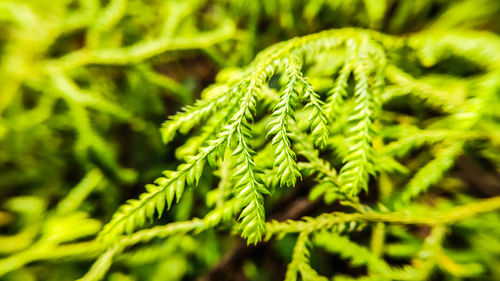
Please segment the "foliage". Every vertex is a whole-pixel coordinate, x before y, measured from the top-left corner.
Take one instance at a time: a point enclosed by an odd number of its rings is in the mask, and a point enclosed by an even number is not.
[[[169,1],[110,0],[6,1],[0,3],[1,92],[0,105],[0,228],[0,278],[7,280],[218,280],[260,280],[499,280],[500,232],[500,116],[495,107],[500,104],[500,4],[495,1],[397,1],[277,0],[269,1],[209,0]]]

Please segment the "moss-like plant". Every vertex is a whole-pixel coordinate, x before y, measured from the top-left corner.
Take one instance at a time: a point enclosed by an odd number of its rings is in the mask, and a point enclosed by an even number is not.
[[[258,243],[265,234],[269,238],[287,231],[300,233],[290,270],[297,270],[304,276],[312,274],[307,266],[307,250],[303,244],[308,240],[308,234],[339,227],[336,222],[339,217],[357,214],[340,214],[307,219],[306,226],[296,228],[296,222],[272,223],[266,228],[264,197],[284,188],[293,188],[299,180],[304,180],[297,161],[297,154],[303,155],[305,164],[313,166],[308,173],[328,173],[328,177],[320,177],[308,189],[312,192],[336,195],[328,203],[340,200],[357,208],[360,215],[377,215],[359,203],[359,192],[369,192],[370,176],[407,175],[411,172],[397,160],[428,144],[434,155],[427,163],[418,165],[406,184],[387,192],[383,209],[409,210],[412,199],[417,198],[441,180],[467,145],[479,142],[488,147],[496,127],[494,114],[488,104],[497,99],[499,80],[497,67],[500,61],[496,59],[500,41],[490,34],[460,31],[449,31],[437,34],[429,32],[403,37],[390,36],[362,29],[339,29],[293,39],[273,46],[260,53],[249,67],[235,73],[212,88],[209,96],[175,115],[162,125],[162,134],[165,141],[171,140],[177,131],[188,133],[200,124],[202,139],[194,143],[196,153],[186,156],[187,162],[173,171],[168,171],[152,185],[147,186],[147,193],[121,207],[100,234],[104,242],[113,244],[124,232],[132,233],[135,228],[143,226],[147,218],[152,219],[155,212],[161,215],[166,204],[169,209],[174,200],[179,201],[186,186],[196,187],[207,164],[214,169],[228,161],[232,163],[231,194],[224,199],[239,217],[238,229],[249,244]],[[463,92],[445,91],[439,88],[451,78],[434,74],[429,77],[417,77],[403,70],[409,62],[422,64],[422,70],[441,61],[462,57],[482,68],[477,76],[452,82],[459,84]],[[410,123],[394,120],[397,108],[383,108],[402,95],[426,102],[419,110],[436,110],[439,115],[415,120]],[[317,91],[310,82],[313,78],[325,80],[322,84]],[[434,216],[422,218],[423,222],[433,226],[436,222]],[[432,54],[441,53],[441,57],[429,57],[425,49],[432,49]],[[456,94],[462,95],[454,106],[449,104],[448,99],[457,99]],[[358,223],[355,218],[337,223]],[[269,83],[275,76],[279,81],[272,87]],[[496,198],[483,203],[497,205]],[[446,224],[448,215],[443,215],[441,224]],[[306,75],[314,70],[322,76]],[[259,159],[274,159],[271,164]],[[337,162],[339,173],[331,166]],[[318,158],[325,151],[329,157]],[[394,221],[405,220],[394,215]],[[290,272],[286,280],[294,280]],[[316,170],[315,164],[325,167]],[[312,160],[307,155],[316,155]]]
[[[43,159],[57,159],[58,149],[69,147],[75,152],[63,156],[77,161],[86,173],[71,191],[58,192],[57,184],[65,186],[64,169],[56,164],[48,165],[52,179],[45,178],[43,168],[28,176],[32,182],[53,186],[61,199],[52,209],[51,196],[24,196],[8,199],[5,213],[0,212],[0,225],[11,223],[13,213],[18,213],[22,228],[16,235],[0,236],[0,255],[0,275],[14,280],[35,274],[26,268],[31,261],[75,259],[74,268],[67,270],[72,278],[82,277],[81,260],[94,262],[81,280],[101,280],[111,271],[110,279],[180,280],[205,274],[201,271],[189,272],[198,263],[205,270],[221,260],[208,274],[208,278],[237,255],[242,255],[244,275],[253,280],[275,280],[262,258],[246,256],[238,249],[255,249],[271,243],[288,264],[281,276],[287,280],[354,280],[498,279],[495,263],[500,262],[500,203],[498,174],[500,170],[499,114],[495,107],[500,104],[500,38],[494,33],[500,6],[492,1],[399,1],[353,1],[348,5],[342,1],[256,1],[245,5],[238,1],[168,1],[164,3],[114,0],[101,9],[99,1],[79,1],[77,12],[64,0],[54,6],[54,19],[42,12],[43,4],[0,4],[13,31],[20,30],[38,45],[18,50],[24,41],[11,35],[5,44],[1,72],[6,78],[0,112],[4,111],[2,142],[10,145],[0,160],[14,167],[13,173],[36,163],[13,156],[23,150]],[[222,67],[211,86],[197,80],[202,95],[191,105],[190,79],[180,82],[163,74],[183,62],[186,50],[200,50],[205,63]],[[155,120],[174,106],[161,106],[163,89],[172,94],[166,100],[186,104],[180,111],[170,116],[154,134]],[[32,130],[40,140],[48,141],[45,158],[37,155],[35,143],[17,147],[16,140],[30,135]],[[138,145],[129,144],[118,124],[126,124],[135,134],[144,134]],[[150,181],[137,197],[119,189]],[[117,203],[116,194],[127,200],[121,207],[105,211],[108,202]],[[142,142],[161,138],[170,151]],[[131,161],[133,169],[124,169],[122,158],[132,155],[139,160]],[[99,194],[100,203],[83,204],[91,193]],[[29,33],[37,26],[45,32],[38,38]],[[332,255],[351,264],[333,265]],[[267,21],[279,22],[278,26],[262,30]],[[264,45],[270,45],[248,62],[248,58]],[[33,92],[41,95],[30,109]],[[72,144],[61,143],[69,131]],[[144,14],[135,15],[133,7],[144,9]],[[433,8],[442,14],[433,21]],[[145,38],[139,36],[144,28],[150,32]],[[342,15],[333,21],[328,15],[336,13]],[[487,22],[492,31],[479,30]],[[232,251],[227,259],[221,256],[223,251]],[[162,164],[146,165],[167,158]],[[150,179],[164,169],[162,176]]]

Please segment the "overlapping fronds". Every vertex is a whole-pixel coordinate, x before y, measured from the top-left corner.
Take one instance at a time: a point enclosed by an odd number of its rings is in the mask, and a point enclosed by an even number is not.
[[[341,115],[347,115],[345,135],[348,151],[344,151],[338,181],[340,192],[349,197],[355,197],[361,190],[368,191],[369,176],[375,174],[375,152],[373,143],[376,133],[374,122],[379,114],[383,99],[381,95],[385,83],[386,69],[396,68],[387,58],[392,48],[403,46],[404,41],[368,31],[347,29],[329,31],[291,40],[272,47],[262,52],[248,68],[230,80],[226,86],[218,86],[210,98],[199,101],[163,124],[162,134],[165,141],[171,141],[176,132],[189,133],[205,120],[217,120],[222,123],[212,125],[195,143],[194,147],[202,147],[184,164],[180,165],[177,171],[169,172],[165,178],[160,178],[137,200],[132,200],[117,213],[101,234],[105,238],[112,240],[125,231],[130,232],[135,228],[144,225],[145,219],[158,212],[160,216],[166,202],[169,207],[175,197],[179,199],[183,192],[186,181],[188,186],[196,186],[207,160],[213,166],[217,158],[223,158],[224,153],[214,152],[229,149],[234,159],[234,196],[241,201],[241,227],[243,236],[248,237],[250,243],[256,243],[265,232],[264,219],[263,195],[268,193],[263,185],[259,170],[254,161],[255,152],[251,145],[253,137],[252,130],[254,120],[257,116],[257,105],[263,97],[261,88],[274,76],[282,74],[283,85],[267,126],[267,134],[271,135],[274,152],[274,166],[281,186],[294,186],[301,176],[293,143],[293,127],[297,126],[310,131],[313,142],[320,147],[325,144],[329,135],[328,122],[333,123]],[[315,58],[305,54],[331,51],[340,48],[347,54],[325,104],[303,74],[304,63],[315,63]],[[422,169],[403,194],[417,194],[439,180],[443,172],[450,168],[457,153],[441,169],[429,168],[436,176],[428,177],[426,169]],[[296,112],[309,114],[308,119],[296,123]],[[354,91],[349,94],[347,85],[352,72]],[[223,111],[233,117],[216,118],[216,111]],[[396,81],[414,87],[414,81],[406,79]],[[415,184],[424,178],[428,183]],[[299,100],[306,101],[305,106],[301,107]],[[417,91],[418,98],[426,92]]]
[[[430,280],[498,279],[499,230],[500,114],[500,45],[498,17],[500,6],[496,1],[480,0],[451,1],[305,0],[185,0],[153,1],[129,0],[21,1],[7,0],[0,3],[0,76],[0,208],[0,277],[9,280],[34,280],[42,278],[93,280],[163,280],[166,275],[173,280],[211,280],[247,278],[253,280]],[[248,246],[261,243],[273,243],[272,247]],[[285,273],[282,261],[290,261]]]

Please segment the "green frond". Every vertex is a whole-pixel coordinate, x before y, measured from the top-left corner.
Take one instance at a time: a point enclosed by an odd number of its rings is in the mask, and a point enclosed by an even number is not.
[[[295,139],[296,143],[296,149],[298,154],[301,155],[307,159],[315,171],[317,171],[324,175],[329,181],[336,183],[338,182],[337,172],[334,167],[332,167],[328,161],[326,161],[319,157],[320,151],[315,148],[312,144],[311,138],[312,138],[297,130],[294,130]]]
[[[295,116],[294,114],[297,101],[301,76],[300,71],[301,66],[297,57],[291,57],[285,65],[286,77],[286,85],[281,94],[280,100],[273,110],[270,121],[268,125],[269,129],[268,134],[274,135],[272,141],[275,151],[275,161],[274,165],[278,171],[280,186],[295,186],[296,178],[300,176],[297,165],[295,152],[291,149],[291,142],[289,138],[291,133],[290,126],[294,126]]]
[[[116,263],[137,266],[142,266],[156,262],[160,260],[168,259],[169,256],[177,254],[179,252],[184,252],[191,253],[196,252],[196,248],[197,244],[195,238],[189,235],[180,234],[171,236],[168,240],[158,242],[143,246],[137,250],[125,252],[118,256],[116,256]]]
[[[368,185],[369,175],[374,173],[374,153],[372,145],[372,141],[374,136],[373,120],[375,108],[373,92],[370,86],[369,71],[370,71],[368,63],[369,58],[368,54],[362,45],[358,47],[358,52],[357,62],[354,68],[354,75],[357,80],[354,93],[355,97],[355,108],[353,113],[349,118],[350,127],[347,132],[347,142],[349,145],[349,151],[344,159],[345,164],[340,171],[340,181],[342,191],[352,196],[356,195],[362,190],[368,191]]]
[[[391,137],[398,136],[398,140],[391,142],[384,147],[380,154],[395,156],[400,158],[409,154],[409,153],[426,145],[432,145],[442,141],[451,134],[448,130],[430,129],[421,130],[421,129],[411,126],[398,126],[396,130],[393,130],[387,127],[387,132],[382,132],[382,134],[390,135]]]
[[[296,275],[300,274],[302,280],[321,281],[325,281],[329,279],[327,277],[321,276],[309,265],[310,252],[309,248],[311,243],[309,239],[309,235],[306,231],[299,234],[296,243],[293,250],[292,261],[288,266],[285,278],[285,281],[294,281],[298,280]]]
[[[109,246],[105,252],[101,254],[92,266],[90,270],[83,278],[83,280],[98,280],[109,270],[112,260],[126,248],[141,243],[147,242],[155,238],[160,239],[175,235],[180,235],[191,232],[199,232],[219,225],[222,221],[226,221],[233,217],[236,212],[239,208],[236,200],[229,200],[219,207],[210,212],[202,219],[195,218],[189,221],[175,222],[169,224],[135,232],[134,234],[116,239],[114,244]]]
[[[107,31],[117,24],[124,15],[126,11],[127,5],[128,0],[112,0],[97,18],[95,22],[89,27],[86,38],[86,45],[91,48],[98,46],[101,34]]]
[[[313,87],[306,81],[308,80],[303,79],[303,83],[305,90],[304,96],[307,100],[308,98],[310,103],[306,104],[306,109],[308,108],[313,109],[309,117],[310,127],[311,133],[314,138],[314,144],[319,147],[323,147],[326,143],[329,136],[328,120],[323,108],[323,103],[320,99],[318,94],[314,92]]]
[[[97,168],[88,172],[84,178],[80,181],[78,185],[73,188],[70,192],[64,199],[60,201],[57,207],[57,212],[60,214],[67,214],[76,211],[81,204],[91,192],[103,182],[103,175]]]
[[[94,93],[80,89],[70,78],[63,75],[54,75],[52,78],[52,83],[59,95],[65,100],[83,107],[91,107],[104,113],[108,113],[113,116],[119,119],[129,121],[135,121],[132,117],[132,113],[120,106],[116,103],[108,100]]]
[[[309,217],[305,217],[301,220],[295,221],[291,220],[284,222],[271,221],[267,223],[267,229],[266,240],[275,235],[280,238],[289,233],[314,232],[323,229],[330,229],[339,233],[346,232],[351,232],[362,228],[365,226],[357,222],[363,220],[359,217],[348,214],[332,213],[330,214],[324,214],[315,218]]]
[[[153,70],[148,65],[144,64],[137,67],[138,72],[149,82],[154,84],[170,92],[173,96],[184,104],[192,104],[193,100],[192,93],[181,84],[176,81],[168,76],[157,73]]]
[[[202,132],[197,136],[190,139],[183,145],[176,150],[176,155],[178,159],[182,159],[196,154],[200,148],[218,133],[220,129],[220,124],[223,124],[229,121],[229,120],[235,113],[238,109],[239,104],[239,100],[235,100],[237,99],[225,103],[229,106],[224,108],[217,112],[214,112],[212,116],[209,117],[201,130]]]
[[[97,281],[103,279],[106,273],[109,269],[112,263],[113,256],[119,251],[119,246],[114,246],[101,255],[92,266],[85,276],[77,280],[80,281]]]
[[[245,96],[242,100],[242,107],[235,115],[231,121],[227,131],[229,140],[228,145],[231,145],[231,138],[235,137],[236,146],[231,155],[235,158],[235,171],[233,175],[236,183],[233,189],[236,197],[239,201],[241,212],[239,217],[241,221],[240,228],[242,232],[242,236],[247,239],[249,244],[254,244],[260,241],[262,236],[265,232],[265,215],[263,194],[270,194],[263,185],[257,166],[255,165],[254,158],[255,153],[250,146],[249,141],[252,135],[250,126],[255,114],[256,98],[256,93],[259,89],[260,85],[251,81],[245,90],[246,90]]]
[[[325,106],[328,117],[332,120],[334,120],[341,115],[340,111],[344,103],[344,99],[348,96],[347,90],[349,78],[352,70],[352,62],[348,59],[340,71],[338,76],[335,82],[335,87],[331,89],[328,93],[328,100]]]
[[[216,30],[203,32],[194,37],[188,38],[178,37],[180,38],[171,38],[167,36],[142,41],[130,46],[119,48],[83,50],[79,50],[69,54],[57,60],[47,62],[45,67],[47,72],[64,71],[89,64],[112,65],[121,65],[134,64],[169,51],[176,51],[188,49],[201,49],[230,39],[234,33],[235,27],[233,22],[229,20],[224,23]]]
[[[348,237],[325,231],[322,231],[315,235],[313,240],[315,245],[322,247],[328,251],[339,255],[345,259],[350,259],[351,264],[354,266],[361,266],[366,265],[371,275],[373,275],[375,279],[380,278],[391,280],[415,280],[416,276],[416,271],[409,266],[398,268],[392,267],[381,258],[377,256],[365,247],[351,241]]]
[[[174,115],[171,119],[164,122],[160,130],[164,143],[170,142],[174,137],[178,130],[182,133],[186,133],[195,126],[212,114],[224,104],[233,100],[238,97],[236,92],[239,88],[235,87],[228,91],[218,91],[213,98],[205,100],[199,100],[192,106],[188,106],[184,107],[183,112]]]
[[[417,97],[422,100],[430,106],[447,112],[452,112],[459,106],[453,96],[456,93],[448,93],[447,91],[439,90],[426,83],[423,82],[416,79],[409,74],[405,72],[393,65],[389,65],[387,68],[387,75],[388,81],[400,87],[395,91],[398,95],[409,94]],[[388,97],[384,98],[388,100]]]
[[[442,144],[446,146],[438,151],[434,159],[429,162],[416,173],[400,194],[399,201],[406,203],[417,196],[426,191],[433,185],[437,183],[443,176],[453,165],[456,159],[462,151],[463,144],[459,141]]]
[[[410,38],[408,45],[415,49],[422,63],[427,66],[432,66],[453,54],[467,59],[488,70],[498,69],[500,62],[500,56],[497,51],[500,47],[500,40],[497,35],[489,32],[485,32],[474,30],[459,29],[455,30],[449,30],[444,33],[437,30],[431,30],[419,34]]]
[[[218,138],[210,142],[208,146],[203,147],[197,155],[193,157],[186,163],[180,165],[176,171],[165,171],[165,177],[161,177],[155,180],[155,184],[146,185],[147,192],[140,195],[138,200],[131,199],[116,212],[111,220],[103,229],[99,235],[102,241],[106,244],[114,242],[123,232],[132,233],[135,228],[143,226],[146,222],[146,218],[152,219],[156,212],[160,217],[163,212],[166,204],[169,209],[175,197],[178,203],[184,191],[185,185],[192,186],[196,186],[203,172],[204,167],[207,162],[211,165],[215,167],[215,156],[217,148],[227,139],[223,136],[219,136]]]

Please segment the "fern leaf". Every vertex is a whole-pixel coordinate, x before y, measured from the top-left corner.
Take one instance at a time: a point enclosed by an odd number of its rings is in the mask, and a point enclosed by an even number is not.
[[[312,86],[304,80],[305,93],[305,97],[309,98],[310,102],[306,106],[306,108],[313,108],[309,118],[311,133],[314,138],[314,144],[319,147],[323,147],[326,143],[329,137],[328,120],[323,108],[323,103],[320,99],[318,94],[314,92]]]
[[[160,217],[165,207],[166,202],[169,209],[175,197],[178,202],[182,195],[186,184],[189,186],[197,185],[203,171],[206,162],[214,164],[215,151],[226,141],[226,136],[220,134],[217,139],[212,140],[207,146],[203,147],[197,155],[193,157],[186,163],[179,166],[176,172],[165,172],[166,176],[158,178],[155,183],[146,186],[147,192],[140,195],[138,200],[132,198],[116,212],[111,220],[103,229],[99,235],[100,239],[106,244],[114,242],[123,232],[132,233],[135,228],[143,226],[147,217],[151,220],[156,211]]]
[[[325,106],[328,117],[332,120],[336,119],[340,114],[340,110],[343,104],[343,100],[347,95],[348,80],[352,69],[351,61],[347,60],[341,70],[339,75],[335,83],[335,87],[330,91],[328,93],[328,98],[327,102]]]
[[[361,51],[358,51],[359,57],[354,69],[354,74],[357,80],[355,88],[355,107],[353,115],[349,119],[351,126],[348,130],[348,136],[347,141],[350,146],[348,154],[344,159],[345,163],[340,172],[340,176],[341,190],[346,193],[352,196],[357,194],[361,190],[367,191],[369,175],[374,173],[374,152],[372,146],[372,139],[374,135],[372,120],[374,112],[374,108],[372,93],[370,89],[369,82],[368,66],[366,65],[367,55],[360,46]]]
[[[377,256],[366,248],[351,241],[348,237],[325,231],[322,231],[314,236],[314,242],[315,244],[324,248],[330,252],[339,254],[342,258],[351,260],[352,265],[357,266],[366,265],[374,277],[393,280],[415,280],[416,276],[416,272],[413,268],[409,267],[398,268],[392,267],[379,257]]]
[[[84,92],[70,79],[61,74],[51,76],[51,83],[60,97],[68,103],[72,117],[74,121],[77,138],[75,146],[75,153],[80,162],[89,170],[96,166],[103,167],[112,172],[121,180],[125,182],[132,182],[136,176],[134,172],[121,168],[110,145],[95,131],[89,115],[86,106],[91,105],[98,105],[95,107],[123,119],[131,119],[131,114],[117,105],[102,99],[97,98]],[[93,156],[96,160],[92,161]]]
[[[120,251],[120,246],[115,246],[110,248],[98,258],[87,273],[81,278],[77,281],[97,281],[103,279],[106,273],[112,265],[112,261],[116,253]]]
[[[298,237],[295,246],[293,250],[292,261],[288,266],[287,271],[285,277],[285,281],[297,281],[297,274],[300,273],[302,280],[321,281],[327,281],[328,278],[321,276],[309,265],[310,251],[308,248],[310,244],[309,236],[307,232],[301,232]]]
[[[287,82],[285,88],[281,94],[280,101],[275,107],[272,114],[270,122],[268,126],[270,129],[268,133],[274,135],[272,142],[275,152],[275,161],[274,166],[278,168],[279,181],[281,186],[295,186],[296,178],[300,176],[296,161],[296,156],[291,147],[289,136],[291,134],[289,126],[293,125],[295,119],[294,115],[300,80],[300,65],[297,57],[293,57],[286,63],[286,76]]]
[[[436,157],[417,172],[407,185],[401,194],[399,200],[401,202],[406,203],[420,194],[424,192],[443,177],[444,173],[452,167],[455,159],[460,153],[462,149],[462,143],[459,141],[455,141],[455,143],[449,144],[442,149],[438,151]]]
[[[436,89],[428,84],[418,80],[413,77],[409,74],[405,72],[392,64],[387,67],[387,76],[388,80],[396,85],[401,86],[404,94],[411,94],[422,100],[427,104],[432,107],[440,109],[446,112],[453,112],[457,106],[453,101],[455,99],[449,98],[450,94],[448,92]]]
[[[200,147],[201,147],[217,134],[220,129],[220,124],[226,123],[230,117],[234,115],[236,110],[239,105],[239,99],[234,99],[226,103],[227,108],[226,106],[218,112],[209,117],[201,130],[203,131],[198,136],[191,138],[183,145],[176,150],[176,155],[178,159],[181,159],[197,153]]]
[[[251,137],[251,133],[250,122],[253,122],[253,115],[255,114],[256,98],[256,94],[261,84],[252,79],[246,88],[245,96],[242,101],[242,107],[234,116],[228,130],[229,139],[231,141],[233,134],[236,140],[236,147],[231,154],[236,158],[235,165],[235,171],[233,175],[236,181],[234,192],[240,203],[240,207],[242,210],[240,215],[242,236],[247,239],[249,244],[254,244],[260,241],[262,236],[265,232],[265,213],[263,203],[263,195],[270,194],[263,185],[259,172],[253,158],[255,154],[248,141]]]
[[[229,92],[222,91],[218,93],[211,99],[203,100],[199,100],[192,106],[186,106],[182,113],[178,113],[172,117],[173,118],[164,122],[160,130],[164,143],[170,142],[174,137],[177,131],[181,131],[182,133],[186,133],[195,126],[201,122],[227,102],[234,98],[233,95],[237,95],[237,87],[233,87]]]

